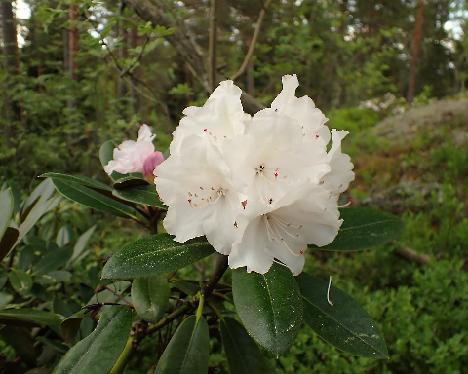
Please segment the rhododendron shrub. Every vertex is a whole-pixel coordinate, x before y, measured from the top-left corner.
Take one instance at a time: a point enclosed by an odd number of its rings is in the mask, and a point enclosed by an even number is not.
[[[157,373],[207,373],[211,339],[220,339],[232,373],[271,371],[272,356],[286,355],[300,328],[306,323],[322,338],[336,347],[351,354],[379,358],[387,357],[387,350],[376,324],[354,300],[332,284],[332,278],[322,279],[314,275],[312,259],[315,252],[323,250],[348,252],[370,248],[397,238],[401,230],[401,222],[395,217],[368,207],[350,206],[344,194],[355,177],[352,161],[340,146],[349,132],[330,129],[325,116],[308,96],[297,97],[295,92],[299,84],[296,75],[287,75],[282,78],[283,87],[269,107],[251,115],[244,112],[240,98],[243,91],[231,81],[222,81],[202,106],[186,108],[176,129],[166,160],[154,144],[155,138],[150,127],[144,124],[139,128],[137,140],[126,140],[118,145],[110,140],[101,146],[99,156],[110,184],[105,184],[86,177],[47,172],[61,195],[78,203],[136,222],[150,234],[113,252],[101,271],[102,284],[119,286],[122,281],[131,281],[131,287],[112,303],[102,302],[99,323],[92,334],[72,346],[58,364],[55,373],[93,372],[96,365],[114,373],[121,372],[142,340],[163,333],[170,337],[163,353],[153,358]],[[197,262],[198,273],[188,270],[178,271]],[[309,260],[309,274],[302,271]]]

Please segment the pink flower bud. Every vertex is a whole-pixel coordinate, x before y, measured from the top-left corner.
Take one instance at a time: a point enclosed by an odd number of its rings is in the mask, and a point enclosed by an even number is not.
[[[143,167],[143,173],[146,179],[148,177],[153,177],[153,172],[156,167],[164,161],[164,157],[162,153],[158,151],[157,152],[153,152],[144,160]]]

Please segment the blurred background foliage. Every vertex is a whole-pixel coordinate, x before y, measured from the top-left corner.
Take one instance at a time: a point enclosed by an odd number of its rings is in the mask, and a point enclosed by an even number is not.
[[[390,360],[378,361],[352,357],[334,350],[305,328],[289,354],[274,361],[278,372],[372,373],[462,373],[468,365],[466,252],[468,240],[467,200],[468,58],[468,6],[464,0],[330,0],[311,1],[289,0],[258,1],[248,0],[216,0],[216,52],[215,77],[217,81],[237,75],[236,83],[258,100],[254,106],[268,105],[281,87],[281,75],[296,73],[300,81],[299,94],[309,94],[330,119],[329,127],[350,130],[344,149],[352,155],[357,177],[349,193],[354,204],[370,204],[402,216],[407,228],[402,241],[371,251],[349,254],[310,253],[307,270],[325,276],[334,275],[335,284],[355,296],[378,322],[388,343]],[[184,107],[204,102],[210,91],[210,41],[211,1],[129,0],[125,1],[27,0],[15,2],[0,0],[2,63],[0,67],[1,98],[0,177],[14,192],[18,221],[28,202],[20,204],[38,183],[37,176],[47,171],[74,173],[105,180],[96,153],[104,140],[134,137],[139,123],[149,123],[157,133],[156,146],[165,152]],[[4,260],[0,269],[0,304],[27,305],[68,317],[92,300],[101,266],[108,255],[144,232],[119,219],[113,219],[63,200],[39,216],[38,221],[16,248],[17,256]],[[47,363],[67,348],[46,337],[32,342],[24,331],[14,333],[25,338],[23,348],[8,338],[13,332],[2,328],[0,340],[0,370],[18,370]],[[96,224],[79,257],[72,261],[64,256],[47,261],[46,253],[68,246],[74,247],[79,238]],[[144,341],[141,354],[130,363],[125,372],[141,372],[140,368],[154,365],[155,346]],[[213,342],[210,371],[219,374],[227,370],[218,346]],[[236,74],[245,58],[260,18],[261,26],[254,52],[242,74]],[[82,322],[80,337],[91,332],[94,321]]]

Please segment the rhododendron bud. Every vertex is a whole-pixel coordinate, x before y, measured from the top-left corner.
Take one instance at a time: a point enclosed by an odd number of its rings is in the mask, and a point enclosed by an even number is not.
[[[327,119],[308,96],[297,98],[294,93],[299,83],[295,75],[283,76],[283,90],[273,101],[271,107],[260,111],[252,117],[244,113],[240,101],[241,91],[230,81],[221,82],[204,106],[186,108],[170,148],[171,156],[155,170],[155,182],[160,198],[169,207],[163,226],[180,243],[204,234],[218,252],[229,255],[228,263],[231,268],[245,267],[250,271],[265,274],[276,261],[290,268],[294,275],[300,274],[304,265],[304,254],[308,244],[323,246],[332,243],[343,221],[339,219],[338,197],[354,178],[353,167],[349,157],[341,152],[341,141],[348,132],[331,130],[325,125]],[[332,147],[326,152],[331,137]]]
[[[159,165],[164,159],[163,155],[159,152],[155,152],[155,148],[153,142],[155,135],[151,133],[151,128],[143,123],[138,132],[138,137],[136,141],[132,140],[126,140],[113,150],[113,158],[104,168],[105,172],[110,175],[113,171],[125,174],[135,172],[140,172],[146,177],[151,176],[155,167]]]
[[[154,169],[164,161],[164,157],[162,153],[158,151],[156,152],[152,152],[145,160],[143,164],[143,174],[145,177],[153,177]]]

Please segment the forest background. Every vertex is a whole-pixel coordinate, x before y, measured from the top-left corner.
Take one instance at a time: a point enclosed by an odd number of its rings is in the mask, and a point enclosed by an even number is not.
[[[48,170],[105,179],[97,154],[101,144],[111,138],[117,142],[134,137],[139,124],[146,123],[157,133],[156,148],[166,152],[184,107],[203,103],[216,83],[232,77],[247,94],[242,98],[246,111],[253,112],[270,103],[280,88],[282,74],[298,74],[301,94],[308,94],[330,119],[329,127],[351,131],[344,147],[355,163],[356,180],[349,191],[354,205],[373,205],[402,217],[406,227],[401,240],[370,251],[348,254],[312,253],[306,267],[325,278],[332,274],[336,285],[354,295],[378,323],[388,343],[390,360],[356,358],[332,348],[307,329],[302,332],[288,355],[273,360],[279,372],[359,373],[363,372],[460,373],[468,366],[466,249],[468,241],[467,199],[468,61],[468,4],[462,0],[317,0],[235,0],[135,0],[115,1],[33,0],[13,1],[0,0],[1,86],[0,183],[12,188],[17,206],[41,182],[37,177]],[[78,311],[89,300],[77,291],[84,279],[101,270],[104,258],[124,244],[143,235],[139,228],[63,199],[44,215],[26,238],[25,246],[47,246],[51,243],[73,242],[92,227],[85,251],[71,272],[63,263],[56,268],[71,274],[57,285],[44,284],[33,258],[16,260],[14,271],[27,280],[24,288],[11,275],[13,261],[7,258],[0,266],[0,305],[25,302],[34,307],[52,310],[66,317]],[[14,360],[21,355],[5,327],[0,332],[0,368],[26,367]],[[148,344],[128,366],[126,373],[137,372],[142,364],[151,367],[153,348]],[[25,366],[45,360],[44,353],[62,349],[47,342],[47,337],[34,345],[37,355]],[[211,372],[225,372],[225,360],[220,353],[210,356]],[[41,298],[41,292],[55,292],[53,300]],[[191,269],[203,274],[205,267]]]

